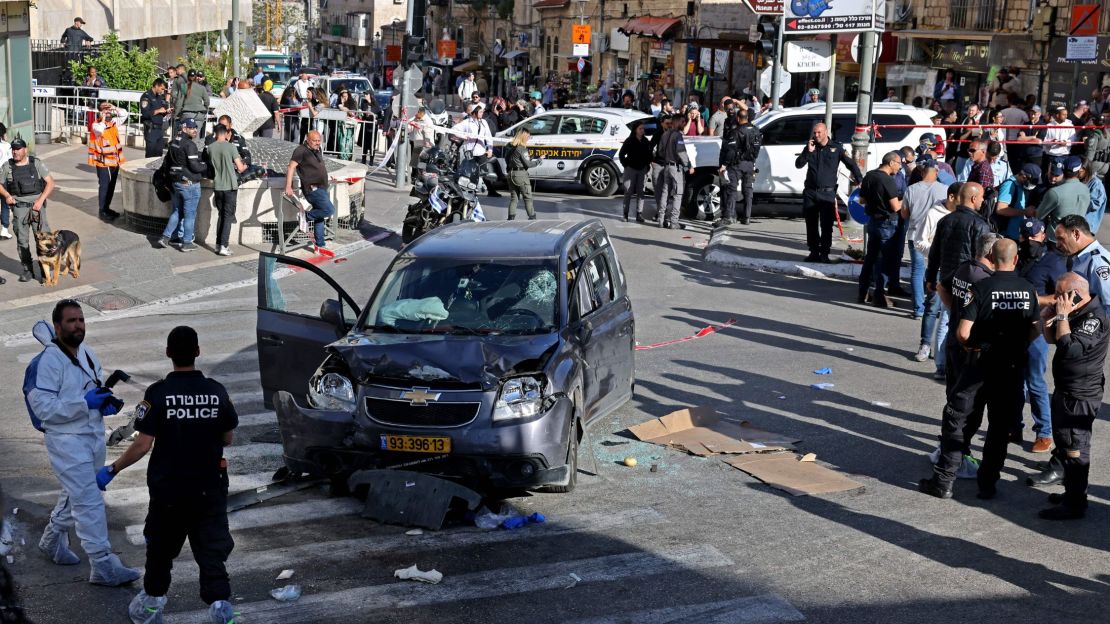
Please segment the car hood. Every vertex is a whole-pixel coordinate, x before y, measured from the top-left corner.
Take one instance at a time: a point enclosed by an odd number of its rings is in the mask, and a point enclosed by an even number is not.
[[[444,383],[478,384],[485,389],[493,389],[506,376],[541,371],[561,340],[557,333],[524,336],[508,335],[475,336],[469,335],[368,333],[349,335],[330,345],[329,349],[345,360],[354,379],[362,381],[367,378],[390,379],[405,383]]]

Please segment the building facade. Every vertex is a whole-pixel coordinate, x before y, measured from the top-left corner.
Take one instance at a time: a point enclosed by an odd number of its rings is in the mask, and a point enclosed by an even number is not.
[[[369,72],[380,66],[383,60],[382,28],[406,19],[407,0],[329,0],[319,4],[317,36],[313,37],[311,57],[331,67]]]
[[[186,54],[185,35],[193,33],[227,30],[231,19],[232,0],[37,0],[31,14],[31,39],[58,41],[66,28],[72,25],[76,16],[86,21],[85,30],[97,41],[110,32],[116,32],[122,42],[139,42],[145,47],[159,49],[159,63],[167,66]],[[248,0],[240,0],[240,20],[245,26],[252,23],[252,3]]]
[[[0,2],[0,121],[8,128],[7,137],[8,141],[21,136],[30,144],[33,138],[33,119],[31,79],[31,7],[27,1]]]

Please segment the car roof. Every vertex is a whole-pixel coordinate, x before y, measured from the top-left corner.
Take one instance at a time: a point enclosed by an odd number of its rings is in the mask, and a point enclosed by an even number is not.
[[[453,225],[437,228],[423,235],[401,253],[405,257],[505,259],[524,258],[556,258],[584,232],[603,231],[604,227],[597,218],[583,221],[559,220],[525,220],[513,221],[503,220]]]
[[[930,109],[915,107],[911,105],[902,103],[874,102],[871,115],[885,113],[899,113],[931,117],[934,112]],[[811,115],[815,113],[823,114],[826,109],[826,103],[814,103],[796,107],[790,107],[770,112],[757,118],[774,118],[782,116],[801,115]],[[857,102],[833,102],[832,107],[833,111],[837,113],[849,112],[854,114],[857,110]]]

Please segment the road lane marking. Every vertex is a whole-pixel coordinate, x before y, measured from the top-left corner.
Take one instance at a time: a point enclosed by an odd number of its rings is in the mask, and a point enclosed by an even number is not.
[[[580,578],[578,585],[630,580],[641,577],[696,571],[733,565],[733,561],[711,545],[703,544],[668,548],[655,552],[637,552],[513,568],[504,568],[481,572],[455,575],[445,569],[446,579],[441,585],[430,586],[409,581],[401,581],[331,592],[303,595],[296,603],[281,603],[269,600],[235,605],[246,621],[281,622],[285,624],[312,623],[344,614],[359,614],[360,621],[365,621],[369,610],[387,612],[400,609],[528,593],[565,588],[572,572]],[[207,610],[178,614],[166,614],[165,621],[171,624],[207,622]]]
[[[676,622],[696,622],[700,624],[773,624],[804,621],[805,617],[786,600],[775,594],[767,594],[724,601],[669,607],[624,613],[616,616],[605,616],[571,621],[564,624],[672,624]]]

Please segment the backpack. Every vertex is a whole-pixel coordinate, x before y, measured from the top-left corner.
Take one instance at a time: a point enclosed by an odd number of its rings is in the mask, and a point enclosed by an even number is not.
[[[168,152],[163,158],[161,166],[155,172],[151,181],[157,196],[161,202],[169,202],[172,197],[172,181],[169,174],[169,157]]]
[[[762,146],[762,133],[758,128],[753,125],[741,126],[739,134],[743,139],[741,146],[741,160],[754,162],[758,156]]]

